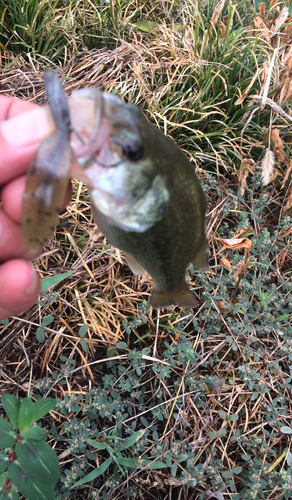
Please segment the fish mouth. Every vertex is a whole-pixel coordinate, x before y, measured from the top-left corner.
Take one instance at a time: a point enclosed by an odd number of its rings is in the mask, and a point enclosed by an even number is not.
[[[100,139],[88,149],[88,146],[84,145],[86,149],[83,151],[84,156],[79,155],[81,154],[80,150],[76,157],[77,162],[83,169],[88,167],[94,164],[103,168],[109,169],[117,167],[126,160],[126,156],[124,152],[123,146],[118,141],[113,139],[109,137],[106,137],[101,145],[99,145]],[[103,138],[105,135],[103,133]],[[113,161],[113,157],[115,158]]]
[[[135,161],[139,161],[142,155],[142,146],[137,139],[137,131],[132,123],[131,117],[131,113],[123,102],[116,97],[107,93],[103,93],[99,90],[95,88],[88,88],[72,92],[70,103],[71,133],[70,143],[73,150],[76,161],[80,169],[85,169],[90,165],[95,164],[103,168],[110,169],[118,166],[126,160]]]
[[[104,118],[104,101],[102,93],[98,89],[92,88],[78,90],[73,92],[70,102],[70,111],[71,131],[70,144],[74,152],[75,158],[80,168],[85,168],[94,162],[108,140],[110,135],[111,129],[110,122]],[[107,167],[107,163],[101,160],[102,165]]]

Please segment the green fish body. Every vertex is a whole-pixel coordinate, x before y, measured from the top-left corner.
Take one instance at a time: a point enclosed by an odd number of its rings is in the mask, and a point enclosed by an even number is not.
[[[205,197],[192,165],[176,144],[151,125],[138,107],[124,103],[116,97],[92,88],[74,91],[70,104],[71,124],[71,146],[75,158],[70,175],[86,183],[90,194],[94,220],[100,229],[114,246],[124,251],[128,264],[134,273],[141,274],[145,270],[150,274],[154,281],[151,303],[156,308],[172,305],[191,307],[196,306],[196,300],[186,284],[185,277],[187,266],[191,263],[199,270],[208,270],[208,248],[205,235],[205,216],[206,206]],[[55,106],[50,98],[50,107]]]

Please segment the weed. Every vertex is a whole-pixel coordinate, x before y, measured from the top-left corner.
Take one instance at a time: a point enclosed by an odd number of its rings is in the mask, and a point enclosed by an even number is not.
[[[30,398],[25,398],[21,401],[12,394],[4,394],[0,400],[9,417],[11,424],[1,417],[0,422],[0,447],[5,449],[0,454],[0,495],[2,500],[14,500],[19,498],[17,490],[28,498],[54,500],[54,486],[59,478],[59,464],[56,454],[48,444],[44,441],[45,433],[41,427],[32,425],[39,419],[47,414],[56,404],[52,398],[38,399],[34,404]]]

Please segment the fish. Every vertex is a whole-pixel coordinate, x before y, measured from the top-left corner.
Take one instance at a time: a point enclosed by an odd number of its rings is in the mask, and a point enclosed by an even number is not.
[[[186,269],[191,262],[198,271],[207,271],[209,251],[205,233],[206,198],[193,166],[180,148],[170,139],[152,125],[136,105],[123,102],[116,96],[92,87],[77,90],[72,93],[69,107],[58,75],[48,69],[44,77],[50,107],[57,129],[56,133],[41,143],[29,170],[23,202],[23,234],[28,250],[35,251],[43,245],[56,222],[69,178],[73,177],[85,183],[88,189],[94,221],[112,245],[123,251],[130,269],[136,274],[143,274],[145,269],[153,279],[151,302],[152,307],[161,308],[173,305],[184,307],[196,307],[197,302],[186,282]]]

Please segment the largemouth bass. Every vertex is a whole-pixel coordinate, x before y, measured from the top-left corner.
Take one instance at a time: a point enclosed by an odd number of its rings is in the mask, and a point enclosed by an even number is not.
[[[51,232],[57,218],[70,176],[85,182],[89,191],[94,219],[99,228],[113,245],[124,251],[127,262],[134,273],[141,274],[146,270],[154,280],[151,302],[152,306],[157,308],[175,305],[190,307],[196,306],[196,300],[186,284],[185,275],[187,267],[191,262],[197,270],[208,270],[208,248],[205,235],[205,216],[206,206],[205,197],[193,167],[184,154],[175,143],[152,126],[138,107],[131,104],[126,104],[116,97],[94,88],[73,91],[69,109],[60,81],[55,73],[48,71],[45,75],[45,84],[50,106],[57,130],[56,134],[41,143],[28,175],[23,202],[23,230],[26,246],[32,253],[40,249]]]

